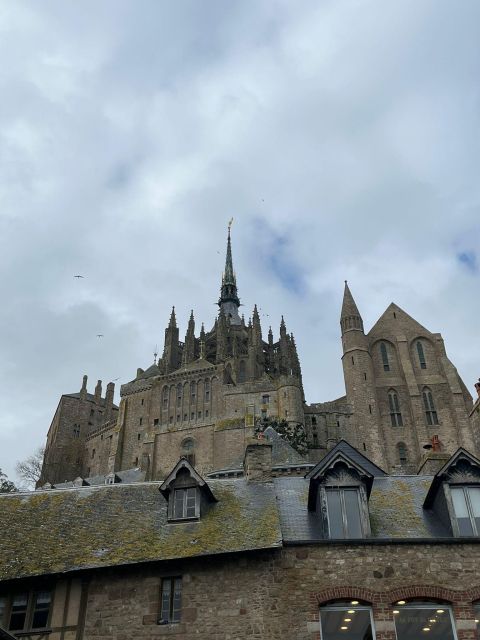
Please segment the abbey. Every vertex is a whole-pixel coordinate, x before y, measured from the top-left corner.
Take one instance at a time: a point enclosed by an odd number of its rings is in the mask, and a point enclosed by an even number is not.
[[[460,447],[478,453],[477,429],[478,418],[469,393],[446,353],[441,334],[430,332],[393,303],[366,334],[362,317],[346,283],[340,320],[346,395],[333,401],[305,404],[301,369],[294,338],[282,317],[277,341],[270,327],[265,341],[256,305],[248,322],[239,313],[240,302],[233,265],[230,230],[218,304],[220,310],[211,329],[197,331],[192,311],[184,341],[180,337],[174,308],[171,313],[162,356],[146,369],[138,368],[135,378],[121,387],[119,408],[113,404],[114,387],[111,382],[103,399],[100,380],[93,395],[88,393],[86,375],[80,393],[62,395],[49,430],[40,487],[136,469],[144,480],[163,479],[183,456],[201,473],[214,477],[241,475],[246,446],[259,423],[281,420],[304,427],[309,449],[303,457],[292,449],[272,460],[280,476],[283,462],[296,463],[299,472],[319,461],[342,440],[347,441],[385,471],[396,475],[434,471]]]

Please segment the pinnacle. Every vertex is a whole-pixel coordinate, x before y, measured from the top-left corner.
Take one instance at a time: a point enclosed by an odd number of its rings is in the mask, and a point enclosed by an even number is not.
[[[169,327],[176,327],[176,321],[175,310],[175,306],[173,306],[170,318]]]
[[[355,302],[348,285],[347,281],[345,281],[345,285],[343,301],[341,313],[341,318],[356,316],[361,317],[360,313]]]

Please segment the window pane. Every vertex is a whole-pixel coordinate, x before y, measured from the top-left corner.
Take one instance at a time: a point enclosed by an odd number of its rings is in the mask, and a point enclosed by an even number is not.
[[[43,591],[35,594],[35,599],[33,615],[32,622],[32,628],[43,628],[47,626],[49,612],[51,599],[51,595],[49,591]]]
[[[480,534],[480,488],[475,488],[471,487],[468,489],[472,511],[473,518],[474,518],[477,530],[477,535]]]
[[[474,604],[474,609],[476,628],[476,636],[477,640],[480,640],[480,605],[476,604],[475,606]]]
[[[327,490],[327,506],[328,510],[329,532],[330,538],[344,538],[341,503],[340,498],[340,492],[337,490]]]
[[[174,518],[182,518],[184,513],[184,489],[179,489],[174,491]]]
[[[182,578],[175,578],[174,583],[173,601],[172,612],[172,617],[171,622],[180,622],[181,606],[181,602]]]
[[[321,631],[321,636],[322,640],[340,640],[346,638],[349,640],[372,640],[373,637],[371,623],[370,610],[366,609],[345,608],[339,609],[324,609],[320,611]]]
[[[160,617],[162,621],[168,622],[170,617],[170,610],[171,588],[172,585],[170,577],[166,579],[162,580],[161,608],[161,612]]]
[[[5,625],[5,619],[4,621],[6,606],[6,597],[0,597],[0,627],[4,627]]]
[[[350,490],[345,490],[344,493],[345,507],[347,519],[347,538],[363,538],[361,523],[359,505],[358,492],[355,488]]]
[[[473,535],[473,531],[468,511],[464,492],[463,488],[451,488],[451,492],[454,509],[458,525],[460,536],[469,536]]]
[[[439,605],[435,605],[431,607],[418,607],[400,606],[397,610],[400,612],[394,616],[397,635],[397,640],[412,640],[415,638],[423,638],[428,636],[428,640],[454,640],[451,617],[449,609]]]
[[[22,594],[18,594],[13,597],[12,604],[10,619],[9,630],[21,630],[25,628],[26,615],[28,600],[28,593],[24,593]]]
[[[186,517],[195,517],[196,513],[196,499],[197,493],[196,488],[187,488],[186,509]]]

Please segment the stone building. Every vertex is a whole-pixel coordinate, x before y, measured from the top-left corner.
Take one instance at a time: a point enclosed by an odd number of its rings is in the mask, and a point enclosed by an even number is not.
[[[476,453],[478,444],[474,431],[478,415],[472,412],[472,398],[446,354],[441,334],[430,332],[393,303],[366,334],[362,318],[346,283],[340,321],[346,395],[333,401],[306,404],[304,396],[301,369],[294,336],[288,332],[283,317],[276,342],[270,327],[265,341],[256,305],[248,322],[239,313],[239,300],[229,229],[224,273],[222,277],[218,316],[209,330],[202,325],[198,333],[192,311],[185,337],[181,342],[174,308],[171,313],[161,358],[145,369],[139,368],[134,379],[121,387],[119,408],[113,405],[113,383],[108,384],[106,400],[86,394],[85,381],[80,394],[63,395],[49,431],[40,486],[136,468],[141,469],[146,479],[162,479],[180,456],[186,456],[204,474],[241,467],[247,440],[253,435],[256,423],[266,418],[304,426],[309,446],[304,462],[319,462],[343,437],[391,473],[417,472],[427,449],[451,455],[459,446]]]
[[[447,460],[440,461],[436,452],[429,453],[435,469],[418,475],[390,475],[343,439],[302,476],[286,475],[274,478],[271,441],[265,440],[247,441],[241,474],[226,473],[224,478],[205,478],[183,456],[161,481],[131,482],[127,478],[105,477],[103,484],[0,495],[0,625],[0,637],[60,640],[120,640],[165,638],[207,640],[340,640],[472,640],[479,638],[480,594],[480,461],[461,447]]]

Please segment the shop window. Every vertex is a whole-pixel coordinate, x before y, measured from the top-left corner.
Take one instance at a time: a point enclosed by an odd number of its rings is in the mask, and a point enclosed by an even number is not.
[[[182,581],[182,577],[167,577],[162,579],[161,588],[161,609],[158,624],[171,624],[180,622],[181,616]]]
[[[393,610],[397,640],[411,640],[415,638],[424,638],[428,637],[428,640],[456,640],[454,629],[452,613],[450,607],[436,603],[426,602],[409,602],[399,601],[395,606]]]
[[[360,605],[359,601],[354,600],[349,602],[341,602],[320,608],[320,616],[321,640],[339,640],[344,638],[350,640],[375,640],[373,621],[371,607]]]

